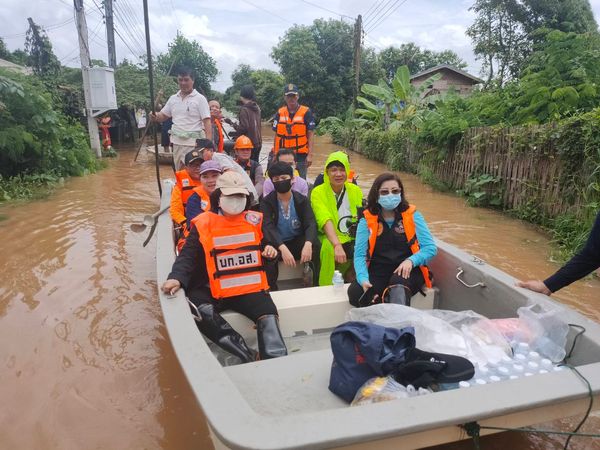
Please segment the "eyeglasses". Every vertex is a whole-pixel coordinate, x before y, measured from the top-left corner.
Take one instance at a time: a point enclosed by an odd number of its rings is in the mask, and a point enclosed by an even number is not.
[[[390,194],[397,195],[401,193],[401,191],[399,188],[395,188],[390,190],[388,189],[383,189],[379,190],[379,194],[382,196],[386,196]]]

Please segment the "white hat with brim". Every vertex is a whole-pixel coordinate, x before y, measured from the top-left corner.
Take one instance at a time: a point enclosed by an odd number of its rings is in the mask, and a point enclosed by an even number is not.
[[[222,194],[227,196],[229,195],[242,194],[248,196],[249,192],[241,175],[234,171],[226,171],[219,177],[216,184],[216,188],[220,189]]]

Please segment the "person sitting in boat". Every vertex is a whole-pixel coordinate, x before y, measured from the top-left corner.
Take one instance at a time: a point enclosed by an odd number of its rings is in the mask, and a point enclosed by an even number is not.
[[[410,305],[410,298],[425,286],[431,287],[431,279],[426,263],[437,254],[437,248],[421,213],[416,210],[415,206],[408,203],[404,186],[397,175],[388,172],[380,175],[376,178],[368,194],[367,206],[358,224],[354,253],[354,266],[356,273],[356,280],[352,282],[348,290],[349,302],[356,307],[366,306],[383,301]]]
[[[292,190],[308,197],[309,189],[307,181],[300,176],[295,166],[295,153],[293,149],[284,149],[286,148],[280,150],[274,158],[272,164],[279,162],[283,162],[289,164],[293,169]],[[263,198],[275,190],[274,186],[267,171],[265,180],[263,186]]]
[[[350,170],[347,154],[340,150],[329,155],[325,163],[325,182],[311,191],[311,204],[316,219],[319,236],[321,243],[319,281],[319,286],[331,285],[335,269],[339,269],[345,276],[346,280],[351,280],[354,274],[348,270],[352,267],[353,239],[348,232],[346,225],[347,221],[357,217],[357,208],[362,207],[363,195],[361,189],[348,181],[348,174]]]
[[[193,193],[193,189],[197,187],[201,184],[200,175],[200,167],[203,162],[201,152],[195,149],[185,154],[184,161],[185,165],[183,169],[175,173],[176,182],[172,190],[171,196],[170,207],[169,211],[172,219],[177,225],[181,239],[187,235],[187,222],[185,210],[189,198]]]
[[[212,100],[207,103],[209,104],[211,121],[213,126],[213,141],[219,153],[224,153],[224,134],[222,122],[223,119],[221,111],[221,107],[220,103],[216,100]]]
[[[318,174],[314,180],[313,184],[313,188],[318,186],[322,184],[324,181],[324,173],[322,172]],[[358,184],[357,183],[358,176],[353,169],[350,169],[348,175],[348,180],[354,184]],[[350,158],[348,154],[348,161],[350,164]]]
[[[220,165],[215,160],[210,160],[202,163],[200,167],[200,186],[195,187],[192,194],[189,198],[186,208],[185,213],[187,219],[188,229],[191,227],[191,221],[199,214],[210,210],[210,196],[216,188],[216,183],[222,172]]]
[[[265,180],[263,168],[258,162],[250,158],[254,147],[252,142],[246,135],[241,135],[236,139],[234,147],[235,155],[235,160],[246,172],[252,181],[259,197],[262,197],[263,188],[263,184]]]
[[[545,280],[530,280],[517,282],[517,286],[550,296],[553,293],[588,275],[595,270],[600,269],[600,211],[599,211],[586,242],[585,246],[556,272]]]
[[[184,247],[175,261],[171,272],[161,288],[164,293],[172,295],[183,286],[192,304],[192,314],[196,315],[196,323],[200,331],[209,339],[244,362],[255,361],[255,352],[248,347],[242,336],[233,329],[220,313],[230,309],[246,316],[256,324],[260,360],[287,355],[287,350],[279,328],[277,309],[268,291],[269,287],[263,265],[263,259],[273,259],[277,257],[277,250],[263,240],[261,213],[247,210],[250,206],[249,192],[242,177],[233,171],[228,171],[218,178],[215,191],[211,195],[211,210],[199,215],[193,220],[189,236]]]
[[[198,139],[196,142],[196,150],[199,150],[203,161],[214,160],[219,163],[223,172],[230,170],[232,170],[240,174],[244,180],[247,187],[252,198],[251,201],[253,205],[258,205],[258,196],[254,184],[243,168],[235,162],[235,160],[225,153],[219,153],[215,152],[214,144],[211,140],[205,139]]]
[[[317,264],[320,247],[317,237],[316,222],[308,198],[292,189],[294,183],[293,170],[289,164],[282,162],[276,162],[269,170],[269,176],[276,189],[261,200],[261,211],[264,217],[263,231],[268,241],[273,243],[280,253],[280,258],[284,264],[290,267],[295,267],[298,259],[302,264],[313,261],[313,267],[318,268]],[[278,263],[267,265],[267,274],[271,290],[277,290]],[[319,273],[316,269],[312,273]]]

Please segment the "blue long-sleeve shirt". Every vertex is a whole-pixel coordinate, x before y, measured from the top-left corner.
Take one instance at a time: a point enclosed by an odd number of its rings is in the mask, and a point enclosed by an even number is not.
[[[421,250],[407,258],[412,261],[414,267],[424,265],[437,254],[437,247],[425,221],[421,213],[415,210],[414,219],[417,239]],[[369,243],[369,231],[365,220],[363,217],[358,224],[354,252],[354,265],[357,282],[361,285],[366,281],[370,281],[367,264]]]

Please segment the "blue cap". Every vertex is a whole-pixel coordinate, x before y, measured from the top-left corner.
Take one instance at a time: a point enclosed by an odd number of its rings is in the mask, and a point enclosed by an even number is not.
[[[290,95],[292,94],[297,95],[299,94],[299,90],[297,86],[294,84],[287,84],[284,89],[284,95]]]

